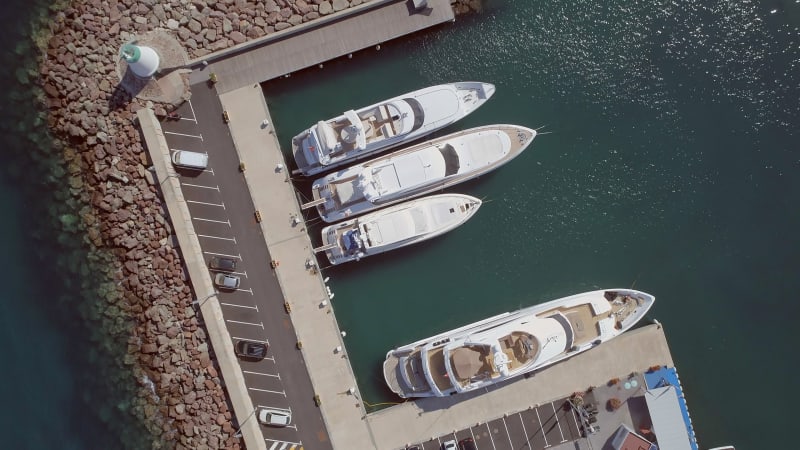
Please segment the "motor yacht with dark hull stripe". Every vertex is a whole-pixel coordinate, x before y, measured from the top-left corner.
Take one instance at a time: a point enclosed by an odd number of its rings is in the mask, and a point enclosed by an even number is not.
[[[583,293],[525,308],[513,313],[505,313],[395,349],[387,353],[384,368],[385,381],[393,392],[404,398],[444,396],[473,391],[543,368],[586,351],[627,331],[643,318],[656,300],[652,295],[629,289],[609,289]]]
[[[322,231],[323,247],[314,250],[320,251],[324,250],[331,264],[338,264],[363,258],[428,240],[441,235],[458,227],[472,217],[481,205],[481,201],[475,197],[459,194],[441,194],[419,198],[401,203],[349,220],[325,227]]]
[[[388,149],[409,143],[445,127],[473,112],[487,101],[495,92],[495,85],[481,82],[458,82],[428,87],[359,109],[346,111],[342,115],[318,123],[295,136],[292,141],[293,153],[300,172],[307,176],[318,174],[368,157]]]
[[[537,131],[516,125],[490,125],[457,132],[389,153],[371,160],[327,175],[314,181],[312,185],[313,201],[303,207],[316,206],[321,218],[329,224],[416,197],[444,189],[492,171],[519,155],[534,139]]]

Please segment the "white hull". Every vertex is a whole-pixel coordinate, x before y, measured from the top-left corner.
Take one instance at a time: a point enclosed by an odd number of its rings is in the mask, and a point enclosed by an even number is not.
[[[471,113],[486,102],[495,92],[495,85],[479,82],[459,82],[428,87],[356,110],[350,110],[332,119],[320,122],[297,135],[292,139],[293,153],[299,170],[306,176],[318,174],[415,140],[449,125]]]
[[[387,353],[384,369],[384,376],[389,388],[403,398],[444,396],[477,390],[540,369],[590,349],[625,332],[642,319],[654,302],[654,296],[639,291],[624,289],[610,289],[583,293],[525,308],[513,313],[506,313],[400,347]]]
[[[471,218],[481,205],[480,199],[460,194],[440,194],[405,202],[353,219],[325,227],[321,232],[326,255],[332,264],[340,264],[424,241],[438,236],[454,229]]]
[[[440,190],[484,174],[506,163],[521,153],[534,139],[536,132],[528,128],[512,125],[492,125],[465,130],[409,147],[336,172],[315,180],[312,186],[312,195],[321,218],[326,222],[333,222],[361,214],[419,196]]]

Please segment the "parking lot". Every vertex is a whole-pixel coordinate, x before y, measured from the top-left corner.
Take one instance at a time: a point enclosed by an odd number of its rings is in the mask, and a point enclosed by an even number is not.
[[[271,450],[310,448],[331,448],[320,412],[313,401],[314,392],[296,343],[294,328],[285,310],[283,297],[270,263],[270,258],[247,187],[239,169],[239,162],[217,97],[210,86],[203,84],[192,87],[193,98],[178,108],[179,117],[166,118],[160,123],[171,152],[181,150],[208,154],[208,166],[202,170],[177,169],[182,192],[190,213],[194,229],[207,262],[214,256],[236,260],[236,269],[229,273],[241,279],[236,289],[216,288],[226,325],[232,338],[231,346],[240,339],[270,344],[267,357],[259,361],[240,360],[240,366],[254,407],[269,407],[292,411],[292,423],[284,428],[261,426],[267,448]],[[240,417],[237,426],[248,420],[257,420],[255,411],[247,417]],[[199,298],[195,303],[200,304],[209,298]],[[212,279],[219,272],[210,269]]]
[[[526,449],[537,450],[549,448],[581,439],[582,435],[580,419],[565,398],[560,400],[540,405],[521,412],[511,414],[483,423],[423,442],[416,443],[421,449],[430,450],[439,450],[446,441],[453,440],[458,442],[466,438],[471,437],[479,450],[511,450]]]

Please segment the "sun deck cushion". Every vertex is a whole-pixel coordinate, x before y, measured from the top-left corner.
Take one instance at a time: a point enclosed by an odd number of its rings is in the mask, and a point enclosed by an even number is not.
[[[361,243],[358,230],[353,229],[346,232],[342,235],[342,243],[346,253],[351,254],[356,252],[360,250]]]

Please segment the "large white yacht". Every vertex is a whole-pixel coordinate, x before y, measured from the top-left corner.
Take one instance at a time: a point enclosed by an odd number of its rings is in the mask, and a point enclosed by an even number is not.
[[[384,364],[384,377],[391,390],[404,398],[417,397],[446,396],[476,390],[545,367],[590,349],[623,333],[643,318],[654,302],[654,296],[639,291],[624,289],[609,289],[583,293],[525,308],[513,313],[505,313],[389,351]]]
[[[330,223],[442,189],[487,173],[516,157],[531,143],[536,134],[534,130],[514,125],[490,125],[462,131],[421,143],[330,174],[313,182],[312,187],[313,201],[303,207],[316,206],[321,218]]]
[[[469,114],[486,102],[495,92],[495,85],[479,82],[459,82],[428,87],[356,110],[350,110],[330,120],[321,121],[294,137],[292,143],[294,156],[300,172],[308,177],[363,158],[380,151],[412,141],[449,125]]]
[[[320,251],[324,250],[329,260],[333,264],[348,262],[427,240],[452,230],[470,219],[481,205],[481,200],[470,196],[459,194],[440,194],[416,199],[391,206],[360,217],[325,227],[322,231],[323,246],[315,250]]]

